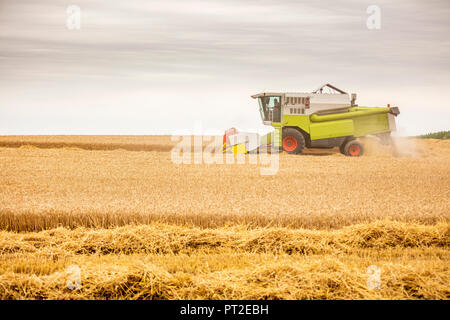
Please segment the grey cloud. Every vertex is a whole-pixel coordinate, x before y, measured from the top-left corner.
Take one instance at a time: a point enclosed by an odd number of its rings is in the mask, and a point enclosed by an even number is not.
[[[375,31],[366,29],[366,9],[373,1],[253,1],[249,0],[213,1],[108,1],[104,0],[52,1],[25,1],[3,0],[0,4],[0,88],[14,92],[20,90],[33,93],[34,98],[56,106],[60,97],[53,90],[70,93],[75,88],[82,93],[81,101],[95,101],[110,90],[114,90],[114,95],[130,96],[133,91],[172,92],[195,91],[199,97],[209,90],[210,96],[206,103],[216,106],[215,95],[226,90],[245,89],[298,87],[302,90],[312,89],[321,83],[337,81],[346,85],[366,88],[383,87],[428,87],[439,83],[443,86],[449,85],[450,23],[450,6],[448,1],[376,1],[382,11],[382,29]],[[69,31],[65,26],[66,6],[75,3],[82,8],[82,26],[80,31]],[[12,95],[0,97],[3,107],[13,117],[12,109],[27,103],[26,98],[17,99]],[[201,114],[203,109],[195,104],[196,97],[186,103]],[[154,97],[166,102],[167,98],[163,94],[153,93]],[[144,102],[135,100],[136,108],[141,108]],[[111,124],[104,124],[105,128],[111,128]]]

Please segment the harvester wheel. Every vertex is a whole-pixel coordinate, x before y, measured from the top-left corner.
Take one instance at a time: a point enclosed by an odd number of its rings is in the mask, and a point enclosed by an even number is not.
[[[356,140],[354,137],[348,137],[339,147],[340,153],[344,155],[346,154],[345,151],[345,147],[348,142]]]
[[[344,154],[348,156],[357,157],[362,155],[363,153],[363,148],[362,144],[355,140],[351,140],[346,143],[344,147]]]
[[[283,150],[290,154],[297,154],[302,152],[305,146],[305,139],[301,132],[295,129],[291,128],[286,128],[288,129],[283,130],[283,134],[282,145]]]

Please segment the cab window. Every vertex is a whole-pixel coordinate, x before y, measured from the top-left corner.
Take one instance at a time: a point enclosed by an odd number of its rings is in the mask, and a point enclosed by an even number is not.
[[[263,121],[280,122],[281,122],[281,96],[265,96],[259,98],[260,111]]]

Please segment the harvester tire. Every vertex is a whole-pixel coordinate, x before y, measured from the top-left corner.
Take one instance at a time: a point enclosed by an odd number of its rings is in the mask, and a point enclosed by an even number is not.
[[[356,140],[354,137],[348,137],[339,147],[339,149],[340,153],[344,155],[346,154],[345,151],[345,147],[348,142]]]
[[[299,131],[293,128],[287,128],[283,130],[282,143],[282,147],[284,151],[290,154],[298,154],[302,152],[305,147],[305,139],[302,133]]]
[[[351,140],[346,143],[344,147],[344,153],[346,156],[357,157],[361,156],[362,155],[364,150],[362,144],[355,140]]]

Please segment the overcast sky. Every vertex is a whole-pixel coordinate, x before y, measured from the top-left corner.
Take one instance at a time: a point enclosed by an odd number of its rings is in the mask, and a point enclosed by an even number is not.
[[[245,129],[260,129],[262,125],[256,102],[249,95],[267,90],[309,92],[327,81],[348,92],[357,92],[359,105],[371,106],[396,105],[400,107],[399,125],[404,135],[450,129],[450,1],[381,1],[349,0],[345,1],[243,0],[202,1],[96,0],[51,1],[47,0],[0,0],[0,134],[169,134],[178,129],[193,129],[196,123],[201,123],[204,129],[222,130],[234,126]],[[381,10],[381,29],[371,31],[366,26],[368,5],[378,5]],[[69,30],[66,25],[68,5],[78,5],[81,9],[81,29]]]

